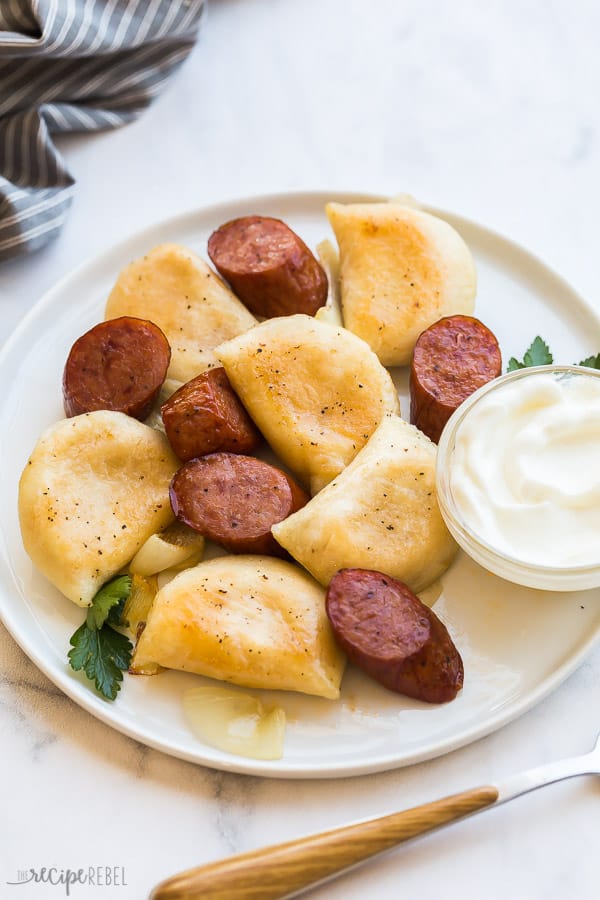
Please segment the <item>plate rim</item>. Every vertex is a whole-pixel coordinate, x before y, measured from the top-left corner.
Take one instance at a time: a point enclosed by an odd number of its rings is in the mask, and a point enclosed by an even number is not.
[[[521,697],[519,701],[505,704],[482,725],[474,724],[471,728],[437,742],[428,749],[409,752],[400,759],[393,752],[378,758],[377,762],[345,762],[338,765],[285,763],[285,758],[270,763],[226,754],[216,757],[210,754],[222,752],[198,742],[198,752],[190,752],[148,732],[144,726],[136,728],[114,717],[113,709],[70,673],[31,649],[26,627],[18,612],[12,611],[4,585],[0,591],[0,619],[13,639],[36,667],[67,696],[81,708],[113,729],[152,748],[186,761],[221,771],[280,779],[310,779],[355,777],[409,766],[445,755],[479,740],[518,718],[550,694],[572,674],[600,641],[600,625],[580,644],[578,652],[570,656],[539,685]],[[0,370],[32,323],[67,285],[95,267],[102,267],[131,242],[151,242],[156,231],[163,228],[166,232],[193,226],[196,218],[210,216],[234,204],[271,205],[277,203],[320,203],[385,202],[391,198],[367,192],[315,190],[306,191],[285,191],[227,198],[205,205],[192,207],[182,212],[160,219],[114,242],[106,248],[92,255],[64,274],[34,302],[0,349]],[[474,229],[491,241],[500,242],[550,276],[582,314],[592,319],[600,330],[600,313],[559,274],[539,256],[512,239],[467,217],[426,204],[418,204],[421,209],[446,220],[458,228]],[[15,574],[7,557],[7,551],[3,540],[1,548],[2,565],[11,582],[15,583]],[[39,623],[24,604],[20,611],[34,628],[44,634]]]

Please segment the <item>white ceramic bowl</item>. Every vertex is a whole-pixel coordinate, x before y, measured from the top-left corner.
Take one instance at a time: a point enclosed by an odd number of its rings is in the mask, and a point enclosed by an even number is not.
[[[573,366],[552,365],[525,368],[500,376],[475,392],[462,404],[451,417],[443,430],[438,447],[437,472],[437,488],[439,505],[446,524],[459,545],[468,555],[487,570],[514,583],[543,590],[558,591],[585,590],[600,587],[600,538],[598,546],[598,559],[591,564],[581,565],[544,565],[509,555],[497,547],[491,545],[479,531],[479,526],[469,520],[453,493],[452,480],[454,455],[458,436],[462,427],[482,399],[493,394],[498,398],[505,387],[518,381],[524,381],[542,373],[556,379],[573,378],[600,379],[600,370]],[[531,527],[536,529],[536,520],[532,520]],[[600,445],[597,464],[600,468]]]

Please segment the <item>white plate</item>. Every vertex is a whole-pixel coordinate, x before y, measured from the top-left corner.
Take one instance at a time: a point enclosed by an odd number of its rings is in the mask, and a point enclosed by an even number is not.
[[[66,662],[70,635],[82,621],[82,611],[61,596],[33,568],[22,548],[17,517],[17,483],[23,466],[42,429],[61,417],[61,374],[69,348],[78,336],[102,318],[104,301],[121,267],[163,240],[183,243],[205,254],[207,237],[215,227],[236,216],[257,213],[284,218],[312,247],[330,232],[322,210],[327,200],[379,199],[355,195],[307,193],[238,200],[184,215],[149,229],[77,269],[50,291],[24,320],[0,355],[0,379],[4,394],[0,420],[2,444],[0,611],[7,628],[36,665],[71,698],[102,721],[146,744],[185,759],[224,770],[287,778],[347,776],[389,769],[440,755],[489,733],[518,716],[549,693],[579,665],[600,634],[600,592],[554,595],[513,586],[485,572],[462,555],[443,579],[435,609],[451,631],[465,662],[465,686],[455,702],[434,707],[391,694],[353,670],[345,673],[342,700],[335,702],[289,694],[274,695],[289,715],[284,758],[275,762],[258,762],[222,753],[198,742],[189,731],[182,716],[181,694],[199,678],[171,671],[152,678],[126,676],[123,689],[112,705],[97,697],[86,680],[70,670]],[[522,354],[535,335],[541,333],[553,350],[556,362],[573,362],[600,350],[600,320],[562,280],[524,250],[496,234],[453,215],[440,213],[463,235],[475,256],[480,277],[476,313],[497,335],[505,357]],[[407,412],[405,372],[400,374],[401,399]]]

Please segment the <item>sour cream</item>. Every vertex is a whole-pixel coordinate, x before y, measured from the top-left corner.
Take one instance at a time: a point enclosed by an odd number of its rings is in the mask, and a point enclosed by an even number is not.
[[[498,574],[511,578],[511,560],[529,567],[558,572],[586,568],[597,568],[594,584],[600,584],[600,372],[574,367],[541,367],[504,376],[478,392],[450,420],[440,443],[442,473],[438,467],[438,485],[441,507],[451,531],[469,553]],[[547,577],[540,580],[535,575],[511,579],[531,586],[550,587]],[[576,586],[594,586],[580,580]]]

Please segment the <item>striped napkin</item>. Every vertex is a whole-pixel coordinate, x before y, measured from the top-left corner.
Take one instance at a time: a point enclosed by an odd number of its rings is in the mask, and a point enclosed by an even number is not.
[[[58,234],[72,201],[74,181],[52,140],[52,133],[97,130],[116,127],[134,119],[156,96],[169,76],[184,60],[193,47],[205,0],[0,0],[0,260],[35,250]]]

